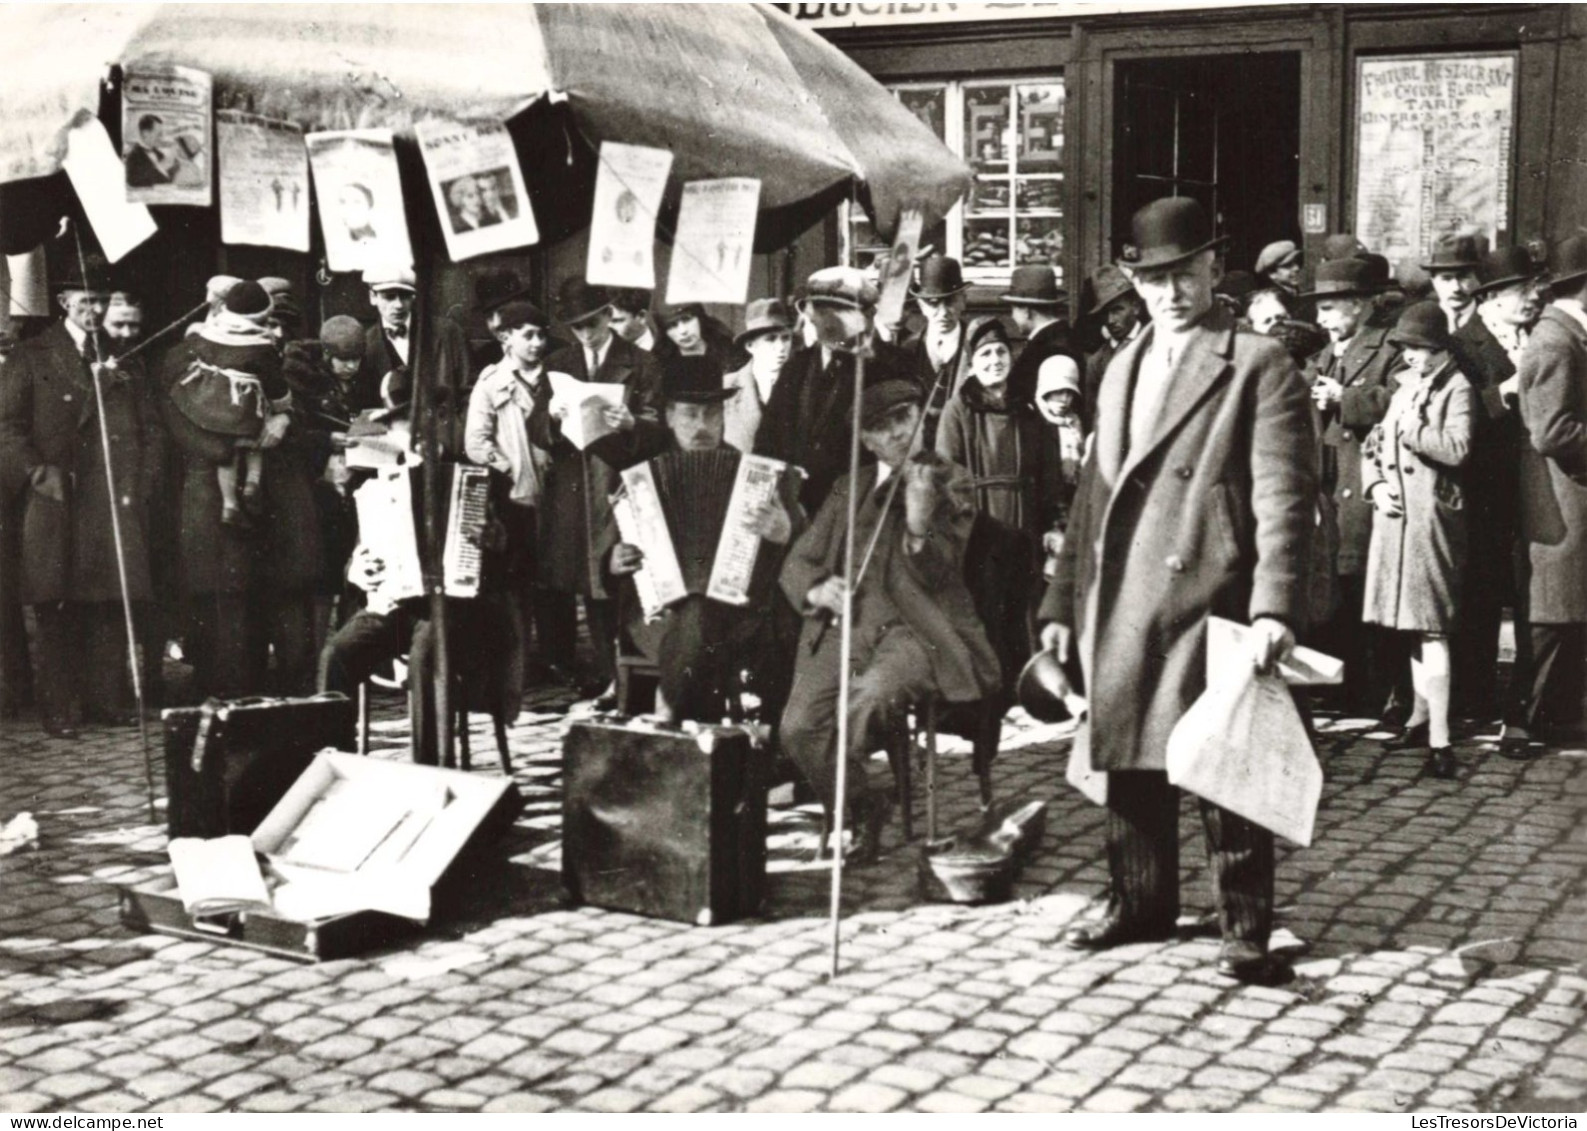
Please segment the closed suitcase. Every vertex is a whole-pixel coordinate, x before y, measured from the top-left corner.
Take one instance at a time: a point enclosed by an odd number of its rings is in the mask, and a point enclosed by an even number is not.
[[[564,742],[562,870],[564,887],[574,901],[609,909],[703,925],[720,924],[756,913],[765,896],[767,808],[760,753],[742,730],[706,727],[697,735],[674,730],[630,729],[618,722],[590,721],[573,724]]]
[[[250,835],[323,748],[349,750],[354,746],[357,705],[339,693],[325,693],[308,698],[212,700],[201,707],[168,709],[163,712],[167,799],[167,824],[170,837],[216,837],[233,834]]]

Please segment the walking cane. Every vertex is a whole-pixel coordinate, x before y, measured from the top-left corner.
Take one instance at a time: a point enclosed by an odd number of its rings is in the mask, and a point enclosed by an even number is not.
[[[119,515],[119,498],[116,487],[101,378],[104,363],[97,332],[87,336],[93,342],[96,361],[91,370],[110,508],[112,531],[127,639],[127,648],[135,699],[146,786],[146,796],[150,822],[156,822],[153,774],[148,738],[142,675],[138,659],[135,624],[128,586],[125,550]],[[89,283],[80,229],[73,225],[79,268],[85,289]]]
[[[863,389],[864,355],[856,352],[854,379],[849,480],[845,534],[842,609],[840,618],[839,675],[836,776],[833,821],[833,863],[830,892],[830,952],[829,979],[835,980],[839,973],[844,819],[846,809],[847,769],[852,642],[852,590],[850,586],[855,564],[855,528],[857,509],[857,485],[861,446],[860,426]]]

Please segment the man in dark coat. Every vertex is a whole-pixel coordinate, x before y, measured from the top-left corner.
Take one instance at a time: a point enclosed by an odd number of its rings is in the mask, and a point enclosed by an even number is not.
[[[356,411],[386,407],[387,376],[395,372],[405,375],[409,367],[412,338],[411,320],[416,293],[416,276],[412,268],[403,264],[373,265],[364,271],[363,279],[369,290],[369,301],[379,314],[378,323],[367,330],[363,361],[353,386],[353,403],[349,406]]]
[[[1545,309],[1522,353],[1519,374],[1519,409],[1525,431],[1520,472],[1522,559],[1528,604],[1530,652],[1529,671],[1517,671],[1516,679],[1525,690],[1524,731],[1506,735],[1502,750],[1516,756],[1526,753],[1529,741],[1580,736],[1587,668],[1587,236],[1576,235],[1562,242],[1556,257],[1553,303]]]
[[[1483,410],[1476,418],[1471,451],[1462,473],[1467,513],[1468,547],[1463,569],[1461,622],[1452,639],[1452,704],[1463,717],[1486,720],[1498,714],[1497,691],[1499,634],[1504,606],[1515,598],[1516,506],[1522,438],[1517,403],[1518,389],[1517,368],[1524,345],[1543,308],[1544,290],[1540,268],[1525,247],[1499,248],[1485,256],[1473,296],[1478,312],[1453,334],[1453,354],[1460,369],[1476,390]],[[1516,611],[1517,646],[1523,653],[1527,645],[1523,601]],[[1519,722],[1509,710],[1508,722]]]
[[[1062,310],[1069,296],[1058,288],[1052,268],[1043,264],[1015,267],[1009,292],[1000,297],[1009,305],[1012,321],[1025,339],[1008,377],[1008,393],[1010,404],[1034,404],[1037,376],[1042,362],[1053,356],[1063,355],[1080,360],[1071,342],[1069,326]],[[1089,419],[1087,405],[1081,404],[1082,420]]]
[[[1169,734],[1205,688],[1207,618],[1215,615],[1251,624],[1251,662],[1264,671],[1287,652],[1305,619],[1318,483],[1315,431],[1305,385],[1281,345],[1238,329],[1214,300],[1217,240],[1203,207],[1187,197],[1151,202],[1132,217],[1132,258],[1124,264],[1152,316],[1150,329],[1116,356],[1101,387],[1097,430],[1053,580],[1042,609],[1043,644],[1080,665],[1090,710],[1075,741],[1089,741],[1091,769],[1107,772],[1107,835],[1112,894],[1104,918],[1070,931],[1070,945],[1093,949],[1169,937],[1179,912],[1178,795],[1164,772]],[[1230,978],[1263,977],[1273,914],[1273,833],[1204,799],[1200,806],[1216,888],[1223,942],[1217,970]]]
[[[817,512],[839,477],[847,473],[851,451],[855,356],[820,344],[795,350],[782,369],[763,412],[755,445],[755,452],[796,465],[806,473],[799,499],[807,514]],[[886,374],[902,375],[908,367],[904,355],[895,347],[872,337],[864,368],[867,384]],[[811,276],[810,285],[820,288],[823,279],[845,269],[826,269]],[[873,286],[866,291],[872,305],[876,300]],[[861,459],[868,464],[872,457],[866,452]]]
[[[79,721],[125,721],[129,706],[126,627],[95,383],[102,391],[128,599],[141,604],[151,596],[145,518],[147,459],[157,448],[158,428],[145,384],[136,369],[116,367],[102,326],[110,291],[100,269],[90,269],[88,278],[68,281],[58,292],[65,318],[21,346],[6,364],[0,391],[0,447],[7,470],[0,478],[25,480],[20,598],[33,609],[37,631],[36,693],[44,729],[53,737],[72,737]]]
[[[782,591],[804,618],[791,693],[782,717],[782,746],[831,812],[834,808],[837,758],[847,758],[847,792],[853,815],[855,864],[874,860],[889,805],[887,797],[869,787],[863,763],[868,753],[886,744],[911,704],[931,695],[952,703],[977,701],[997,690],[1000,680],[998,659],[979,620],[964,575],[964,555],[975,515],[968,472],[931,454],[910,457],[910,442],[919,424],[923,391],[912,381],[891,377],[868,385],[864,392],[862,441],[880,462],[860,469],[858,481],[840,478],[812,523],[791,549],[781,574]],[[840,752],[837,743],[841,631],[831,619],[842,614],[844,545],[849,491],[857,493],[856,545],[867,546],[880,525],[873,558],[852,596],[852,679],[848,707],[848,749]],[[904,477],[893,494],[886,479]]]
[[[921,444],[927,451],[934,447],[937,423],[945,406],[956,392],[960,375],[964,371],[965,315],[969,286],[963,279],[961,265],[957,259],[936,254],[921,263],[919,285],[911,292],[926,320],[926,325],[917,335],[902,344],[902,374],[918,383],[927,394]]]
[[[1383,707],[1384,689],[1406,664],[1391,636],[1362,623],[1365,567],[1372,526],[1372,506],[1362,495],[1362,442],[1383,416],[1395,385],[1391,374],[1398,362],[1399,349],[1388,340],[1389,329],[1369,325],[1376,290],[1370,263],[1350,257],[1325,261],[1317,270],[1316,289],[1307,297],[1315,301],[1318,321],[1331,341],[1307,361],[1302,370],[1322,419],[1322,483],[1334,501],[1340,542],[1334,569],[1337,605],[1332,621],[1323,630],[1318,643],[1345,662],[1344,706],[1352,712],[1377,711]]]
[[[1107,264],[1097,269],[1087,281],[1087,289],[1093,297],[1080,328],[1093,330],[1092,336],[1100,339],[1100,345],[1087,356],[1082,402],[1083,420],[1088,431],[1096,428],[1095,411],[1102,379],[1115,354],[1140,335],[1146,324],[1146,312],[1133,284],[1115,264]]]
[[[538,404],[529,419],[530,442],[551,453],[540,508],[540,582],[544,588],[563,595],[562,602],[549,601],[542,629],[551,628],[551,639],[542,641],[542,651],[551,664],[571,666],[576,632],[573,596],[582,598],[596,660],[595,676],[582,689],[609,698],[615,676],[617,617],[614,595],[608,586],[602,564],[619,539],[609,499],[619,482],[617,469],[630,461],[636,422],[658,422],[659,373],[653,356],[619,337],[611,330],[609,293],[576,278],[567,280],[559,292],[559,313],[577,341],[548,357],[546,370],[599,384],[620,384],[626,388],[624,407],[606,410],[617,430],[581,451],[563,436],[561,423],[547,404]]]

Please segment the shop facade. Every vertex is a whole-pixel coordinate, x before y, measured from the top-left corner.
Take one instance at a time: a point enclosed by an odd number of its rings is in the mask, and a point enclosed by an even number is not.
[[[972,166],[976,177],[970,196],[923,241],[963,261],[976,305],[992,303],[1018,264],[1049,263],[1072,293],[1087,272],[1119,255],[1135,208],[1161,195],[1190,195],[1206,204],[1229,243],[1227,266],[1250,269],[1262,245],[1283,238],[1302,244],[1312,264],[1327,233],[1347,230],[1394,261],[1415,263],[1443,232],[1475,230],[1497,243],[1554,243],[1587,222],[1587,12],[1571,5],[1143,5],[861,3],[786,4],[790,16],[834,43],[894,93]],[[824,231],[806,235],[834,259],[864,265],[879,243],[861,216],[847,213]]]

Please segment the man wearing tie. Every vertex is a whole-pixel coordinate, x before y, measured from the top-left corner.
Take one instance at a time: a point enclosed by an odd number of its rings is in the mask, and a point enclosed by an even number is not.
[[[948,401],[957,391],[964,368],[961,364],[964,339],[964,320],[969,284],[963,280],[961,265],[957,259],[939,255],[927,259],[920,265],[920,284],[912,293],[927,321],[925,328],[915,337],[903,345],[906,375],[917,382],[928,394],[922,431],[924,448],[934,448],[937,424]]]
[[[1069,931],[1069,945],[1097,949],[1171,937],[1179,914],[1178,794],[1165,775],[1168,735],[1205,688],[1207,617],[1217,615],[1252,625],[1250,663],[1265,671],[1289,651],[1305,617],[1318,478],[1315,433],[1305,385],[1280,344],[1239,329],[1214,300],[1218,245],[1205,210],[1191,198],[1153,201],[1135,214],[1122,265],[1146,305],[1151,326],[1115,356],[1101,385],[1093,450],[1082,471],[1068,534],[1041,612],[1044,642],[1063,662],[1078,660],[1090,709],[1075,742],[1088,744],[1091,768],[1107,773],[1107,852],[1111,877],[1110,899],[1103,917]],[[1200,802],[1223,939],[1217,969],[1225,977],[1263,978],[1273,917],[1273,842],[1271,832],[1207,801]]]
[[[398,386],[404,385],[410,360],[412,312],[416,295],[416,276],[412,267],[405,264],[383,264],[369,267],[363,273],[363,281],[369,289],[369,302],[379,313],[379,323],[367,330],[363,364],[354,383],[352,410],[357,411],[386,407],[391,389],[387,377],[399,372]]]

